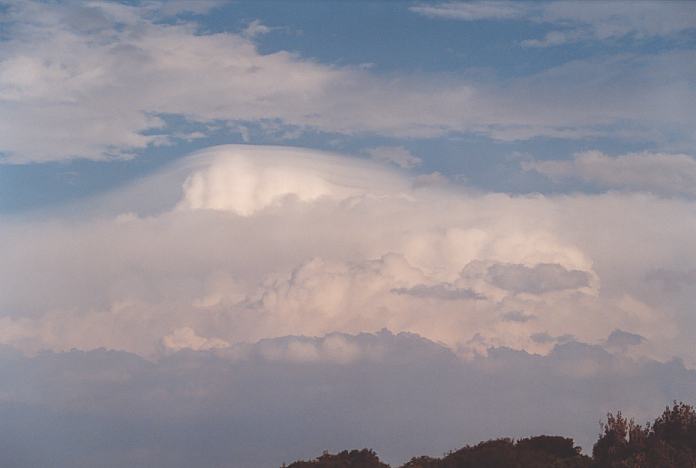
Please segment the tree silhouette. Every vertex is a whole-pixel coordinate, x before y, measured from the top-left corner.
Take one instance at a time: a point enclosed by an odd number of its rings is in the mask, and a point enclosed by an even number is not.
[[[364,449],[360,450],[343,451],[337,454],[332,454],[325,452],[315,460],[309,461],[299,461],[291,464],[286,468],[381,468],[389,468],[389,465],[382,463],[374,451],[369,449]]]
[[[570,438],[545,435],[517,440],[506,438],[485,441],[450,452],[440,459],[427,456],[414,457],[400,468],[696,468],[696,410],[692,406],[682,402],[674,402],[672,407],[668,407],[654,421],[643,426],[623,416],[621,412],[608,414],[592,451],[592,457],[585,456]],[[326,452],[314,460],[295,462],[286,468],[389,468],[372,450],[364,449],[330,454]]]

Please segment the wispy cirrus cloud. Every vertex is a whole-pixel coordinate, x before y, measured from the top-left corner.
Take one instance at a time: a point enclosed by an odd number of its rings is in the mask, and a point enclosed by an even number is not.
[[[696,197],[696,158],[685,154],[656,153],[646,152],[611,156],[598,151],[589,151],[576,154],[571,160],[531,161],[523,163],[523,169],[536,171],[547,176],[555,181],[577,180],[596,185],[604,189],[644,191],[669,196],[679,196]]]
[[[410,8],[413,12],[433,18],[469,21],[491,20],[498,21],[508,21],[515,20],[554,25],[560,28],[551,31],[541,38],[522,40],[521,45],[529,47],[542,47],[557,46],[582,41],[619,39],[629,37],[635,39],[673,36],[696,28],[696,14],[687,2],[675,1],[658,2],[654,1],[635,2],[621,1],[602,1],[583,3],[568,1],[529,2],[491,1],[462,1],[415,5]]]
[[[433,18],[452,19],[469,21],[486,20],[507,20],[527,17],[530,10],[530,5],[521,2],[501,1],[474,1],[472,2],[446,2],[426,4],[419,4],[410,7],[410,10],[416,13]]]

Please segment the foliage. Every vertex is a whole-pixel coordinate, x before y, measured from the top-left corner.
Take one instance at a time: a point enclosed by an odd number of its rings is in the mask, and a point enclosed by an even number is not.
[[[609,413],[605,422],[601,423],[601,431],[592,451],[592,458],[582,454],[571,438],[545,435],[517,440],[504,438],[486,441],[451,452],[440,458],[425,456],[415,457],[400,468],[696,468],[696,410],[691,405],[675,402],[672,407],[668,407],[654,421],[643,426],[623,416],[621,412]],[[341,452],[333,455],[326,452],[315,460],[294,462],[287,468],[390,468],[381,461],[373,450],[364,449]]]
[[[309,461],[299,461],[291,464],[286,468],[389,468],[389,466],[381,462],[374,451],[366,449],[360,450],[343,451],[337,454],[332,454],[325,452],[315,460]]]
[[[675,402],[671,408],[667,407],[662,414],[653,423],[642,426],[624,418],[620,412],[615,415],[610,413],[607,417],[607,422],[602,425],[602,432],[593,449],[593,468],[696,468],[696,412],[692,406]]]

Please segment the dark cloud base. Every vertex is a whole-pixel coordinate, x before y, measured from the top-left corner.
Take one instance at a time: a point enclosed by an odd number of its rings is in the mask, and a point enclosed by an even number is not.
[[[234,349],[211,352],[182,351],[153,363],[125,352],[99,350],[41,354],[28,358],[8,349],[0,354],[0,465],[4,467],[50,466],[55,467],[188,467],[195,466],[268,467],[348,447],[373,447],[388,463],[401,463],[418,453],[439,456],[450,448],[500,436],[520,437],[541,434],[556,434],[572,437],[588,450],[599,432],[599,423],[607,411],[619,409],[643,422],[674,400],[689,400],[696,392],[696,373],[678,362],[637,361],[596,346],[572,341],[557,345],[547,357],[504,348],[490,349],[488,354],[465,362],[440,345],[411,334],[394,335],[385,331],[376,334],[332,335],[321,338],[281,338]],[[346,354],[298,354],[292,349],[325,349],[327,343],[337,341],[352,351]]]

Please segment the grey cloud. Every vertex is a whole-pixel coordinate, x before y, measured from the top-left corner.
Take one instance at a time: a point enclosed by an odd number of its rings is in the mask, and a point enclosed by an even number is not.
[[[646,276],[646,280],[661,283],[664,289],[670,291],[679,291],[686,287],[692,286],[696,285],[696,269],[684,271],[661,269],[653,269]]]
[[[522,323],[527,322],[536,318],[535,316],[530,314],[526,314],[521,311],[509,311],[502,315],[502,320],[508,322],[517,322]]]
[[[545,343],[550,343],[555,341],[555,338],[545,332],[539,332],[531,335],[530,338],[535,342],[544,344]]]
[[[487,275],[491,284],[503,289],[517,293],[542,294],[548,292],[580,288],[589,286],[590,277],[588,273],[580,270],[568,270],[559,264],[541,263],[531,267],[519,264],[495,264],[490,266],[487,271]]]
[[[647,340],[640,335],[632,333],[627,332],[619,329],[616,329],[609,335],[606,341],[606,346],[611,347],[622,348],[624,349],[628,347],[640,345]]]
[[[566,334],[558,336],[553,336],[546,332],[537,332],[530,335],[530,339],[535,342],[540,344],[557,343],[565,343],[570,342],[575,340],[574,335]]]
[[[696,392],[696,373],[678,362],[638,361],[610,353],[602,347],[572,341],[557,345],[546,357],[506,348],[489,348],[487,355],[463,361],[446,348],[418,336],[384,331],[374,334],[345,335],[335,334],[317,338],[288,337],[213,351],[182,351],[153,362],[125,352],[99,350],[58,353],[46,352],[29,358],[7,349],[0,351],[0,390],[2,394],[0,436],[2,466],[105,467],[149,467],[234,466],[238,468],[274,467],[289,461],[347,447],[373,447],[390,462],[399,463],[418,453],[437,455],[446,450],[496,436],[519,437],[544,433],[567,434],[588,449],[598,433],[597,423],[607,411],[620,409],[641,421],[653,416],[674,399],[690,399]],[[336,360],[329,352],[312,359],[283,359],[295,342],[316,349],[340,349],[332,341],[357,351],[352,360]]]
[[[471,299],[480,300],[486,299],[485,296],[469,288],[458,288],[448,283],[431,285],[421,284],[408,288],[395,288],[391,290],[395,294],[412,296],[422,298],[429,298],[445,300],[467,300]]]

